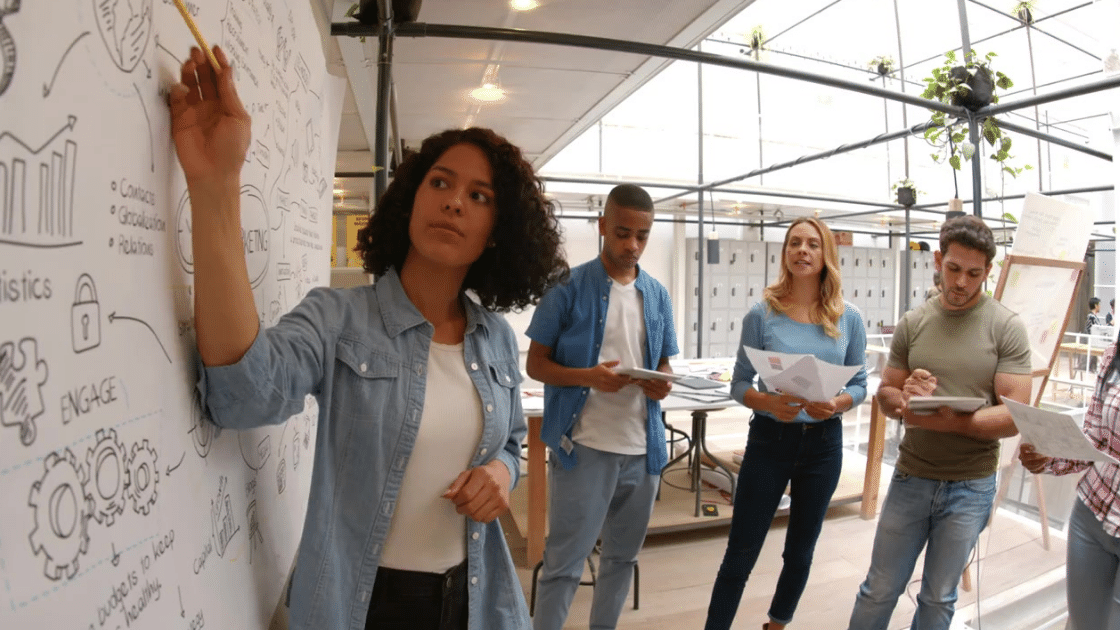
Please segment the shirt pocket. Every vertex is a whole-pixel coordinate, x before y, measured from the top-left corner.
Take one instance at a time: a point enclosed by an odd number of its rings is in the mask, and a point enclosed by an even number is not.
[[[337,417],[350,417],[354,414],[377,414],[383,417],[400,416],[406,404],[401,363],[396,354],[391,351],[371,348],[360,342],[350,339],[340,339],[336,346],[336,359],[335,390],[333,394],[332,407]]]
[[[499,444],[493,445],[499,447],[508,439],[514,397],[519,395],[518,388],[521,378],[520,371],[516,362],[507,362],[499,361],[490,364],[487,370],[494,407],[492,411],[488,410],[488,415],[492,414],[498,430]]]

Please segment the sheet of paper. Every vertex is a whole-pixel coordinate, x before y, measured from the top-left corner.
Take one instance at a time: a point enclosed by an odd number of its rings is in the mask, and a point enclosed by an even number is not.
[[[1032,444],[1037,452],[1053,457],[1120,464],[1115,458],[1096,449],[1078,426],[1075,420],[1069,415],[1036,408],[1011,400],[1003,398],[1021,435],[1024,442]]]
[[[615,372],[632,378],[646,380],[651,380],[675,381],[683,378],[683,375],[671,374],[663,372],[633,367],[631,368],[616,368]]]
[[[827,401],[839,391],[859,370],[862,366],[841,366],[822,361],[810,354],[790,354],[761,350],[744,346],[748,359],[769,391],[780,391],[813,402]]]
[[[1027,193],[1016,232],[1012,251],[1013,255],[1066,260],[1081,260],[1085,253],[1092,229],[1093,215],[1088,206],[1081,206],[1034,193]]]

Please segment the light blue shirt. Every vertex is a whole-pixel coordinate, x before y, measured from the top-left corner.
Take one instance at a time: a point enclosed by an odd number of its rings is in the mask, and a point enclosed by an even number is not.
[[[552,349],[552,360],[561,365],[574,368],[587,368],[597,365],[604,333],[612,281],[599,257],[572,269],[569,280],[554,287],[547,293],[536,308],[526,334],[532,340]],[[639,268],[635,285],[642,298],[647,343],[643,368],[655,370],[662,359],[678,354],[670,297],[663,285]],[[559,459],[566,470],[577,464],[577,458],[561,443],[570,441],[573,427],[585,404],[590,387],[559,387],[546,384],[541,439]],[[647,473],[659,474],[668,460],[659,401],[647,398],[646,440],[647,444]]]
[[[742,404],[745,393],[753,386],[757,371],[747,358],[743,346],[764,350],[790,354],[809,354],[834,365],[863,366],[865,362],[866,334],[861,315],[856,307],[845,302],[845,310],[836,324],[840,335],[837,340],[826,334],[823,326],[798,322],[771,310],[766,301],[755,304],[744,318],[741,330],[741,339],[731,383],[731,397]],[[862,403],[866,396],[867,377],[865,368],[861,367],[840,393],[848,393],[852,398],[854,407]],[[818,422],[803,410],[794,418],[793,422]],[[760,392],[768,391],[760,378],[756,388]]]
[[[434,329],[410,302],[395,271],[389,270],[374,285],[344,290],[316,289],[274,326],[261,331],[244,357],[234,365],[201,369],[198,387],[213,420],[220,426],[241,429],[280,423],[303,409],[305,396],[310,393],[319,401],[319,417],[309,503],[290,593],[290,627],[294,630],[363,630],[379,561],[422,415],[430,343]],[[518,351],[514,334],[504,319],[463,297],[467,319],[464,352],[466,368],[482,402],[484,414],[482,435],[469,466],[475,467],[499,458],[510,470],[511,486],[517,483],[522,439],[526,434],[519,389]],[[498,520],[483,525],[468,518],[465,534],[468,561],[469,629],[530,628],[526,603]]]

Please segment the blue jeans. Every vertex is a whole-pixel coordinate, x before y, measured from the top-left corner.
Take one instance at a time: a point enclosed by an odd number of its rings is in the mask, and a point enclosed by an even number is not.
[[[646,473],[646,455],[626,455],[610,453],[575,444],[573,453],[579,460],[572,470],[564,470],[557,456],[550,459],[549,526],[533,624],[534,630],[562,630],[586,561],[598,539],[602,540],[600,562],[590,615],[590,630],[609,630],[615,628],[628,594],[637,557],[644,540],[659,483],[659,476]]]
[[[768,613],[770,621],[786,624],[790,623],[807,582],[815,547],[829,503],[838,483],[842,466],[842,428],[839,416],[816,424],[783,423],[762,415],[756,415],[751,421],[743,463],[739,472],[732,522],[725,555],[713,586],[705,630],[723,630],[731,627],[747,581],[759,555],[785,488],[789,485],[791,504],[783,556],[784,563]]]
[[[896,471],[879,519],[868,575],[860,587],[850,619],[849,630],[886,630],[899,596],[904,592],[914,570],[919,554],[927,547],[920,591],[910,630],[948,630],[954,613],[958,583],[979,536],[989,518],[996,489],[996,474],[966,481],[944,481],[920,478]]]
[[[1120,561],[1120,539],[1107,534],[1092,511],[1080,499],[1075,502],[1071,512],[1067,553],[1067,598],[1072,630],[1120,630]]]

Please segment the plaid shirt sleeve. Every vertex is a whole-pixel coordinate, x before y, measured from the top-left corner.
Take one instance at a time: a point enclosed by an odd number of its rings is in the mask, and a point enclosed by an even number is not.
[[[1092,510],[1110,536],[1120,536],[1120,467],[1113,464],[1102,464],[1094,466],[1092,462],[1059,458],[1054,458],[1045,466],[1045,471],[1057,475],[1071,474],[1089,469],[1078,486],[1078,497]],[[1096,389],[1086,413],[1083,431],[1092,444],[1099,450],[1120,460],[1120,385],[1115,374],[1110,378],[1112,382],[1103,395]],[[1103,377],[1116,352],[1114,344],[1106,350],[1101,358],[1098,379]]]

